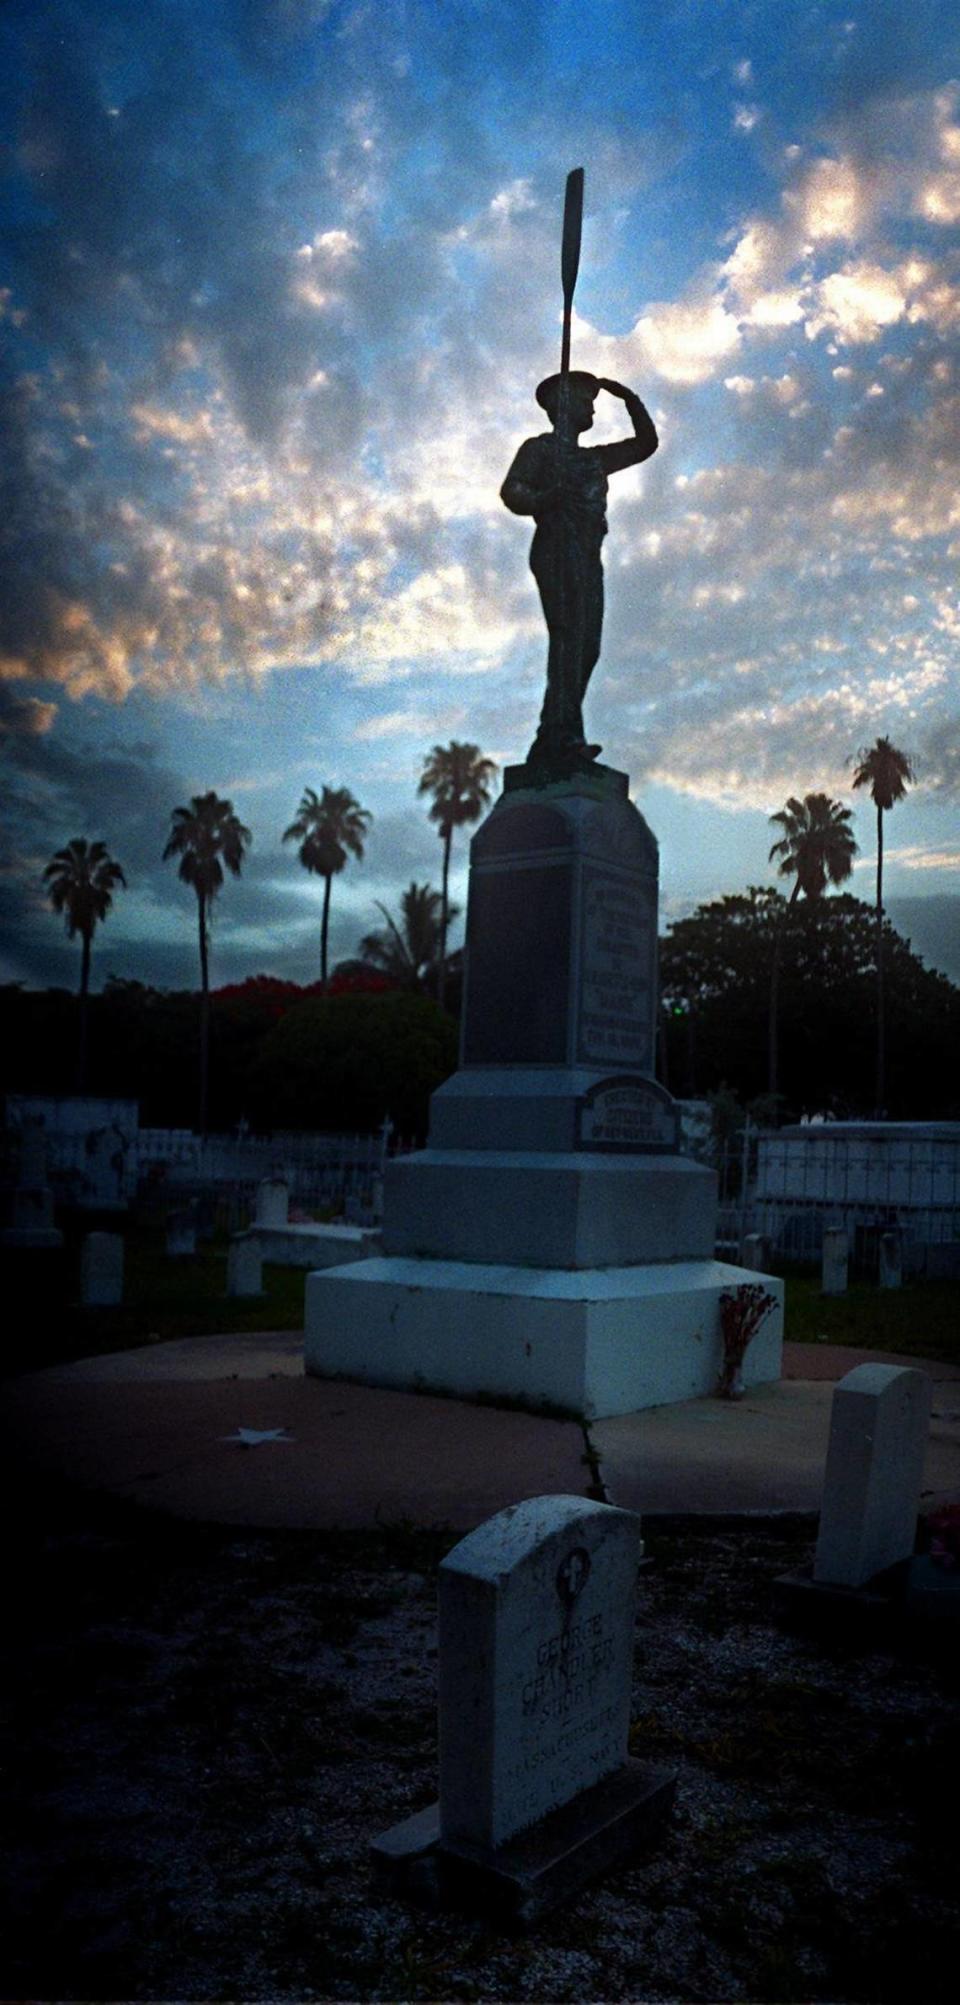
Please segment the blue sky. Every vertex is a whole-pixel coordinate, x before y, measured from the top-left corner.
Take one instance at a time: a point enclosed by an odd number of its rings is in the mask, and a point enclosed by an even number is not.
[[[181,986],[196,980],[193,901],[160,856],[173,806],[210,787],[230,796],[255,838],[242,882],[227,885],[215,917],[213,979],[317,975],[321,887],[279,842],[305,786],[348,786],[374,816],[365,863],[351,863],[334,888],[331,953],[346,956],[413,876],[439,882],[440,847],[415,786],[430,745],[467,737],[502,764],[523,757],[540,708],[545,646],[523,524],[502,508],[497,490],[520,439],[543,426],[531,392],[559,354],[559,230],[566,170],[586,166],[586,215],[572,359],[638,388],[659,423],[660,452],[612,484],[604,650],[588,696],[587,721],[660,837],[662,916],[771,877],[769,817],[789,795],[822,788],[854,805],[861,855],[851,889],[871,897],[875,835],[870,802],[850,791],[850,755],[885,732],[914,757],[919,783],[886,824],[889,910],[926,958],[960,978],[958,651],[960,647],[960,33],[952,0],[891,5],[531,0],[222,0],[50,5],[9,0],[0,13],[4,485],[0,506],[1,979],[75,982],[77,953],[44,903],[40,873],[52,850],[77,833],[105,839],[130,880],[95,945],[95,970]],[[593,438],[618,436],[620,407],[607,403]],[[465,841],[453,893],[465,894]]]

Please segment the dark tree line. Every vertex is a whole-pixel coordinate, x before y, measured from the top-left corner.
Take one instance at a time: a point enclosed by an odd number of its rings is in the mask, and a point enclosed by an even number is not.
[[[876,914],[868,905],[845,894],[791,902],[769,887],[708,903],[672,926],[661,943],[661,1069],[677,1097],[698,1097],[727,1085],[744,1104],[765,1100],[771,963],[779,939],[780,1119],[826,1110],[847,1117],[872,1115],[875,1095]],[[212,993],[210,1000],[210,1122],[219,1130],[245,1119],[256,1128],[374,1129],[388,1113],[404,1135],[425,1132],[429,1094],[456,1066],[456,1011],[462,986],[458,956],[449,957],[446,1010],[407,981],[401,957],[392,967],[385,947],[382,967],[359,961],[333,971],[328,992],[262,977]],[[194,1126],[200,1029],[195,992],[165,993],[128,981],[109,981],[102,995],[87,998],[89,1091],[138,1099],[144,1124]],[[892,1118],[960,1117],[960,989],[924,964],[887,922],[883,922],[888,1110]],[[67,1093],[73,1089],[79,1000],[65,991],[30,992],[0,989],[0,1045],[4,1089]]]
[[[745,1103],[767,1099],[771,969],[778,961],[779,1116],[792,1119],[803,1112],[831,1111],[838,1117],[867,1117],[875,1111],[876,1077],[875,1021],[878,941],[877,915],[863,902],[845,894],[811,900],[786,900],[771,888],[755,888],[705,905],[672,926],[661,946],[661,1044],[670,1091],[693,1098],[727,1083]],[[928,968],[886,920],[882,928],[885,1006],[886,1112],[890,1118],[960,1117],[960,1080],[956,1060],[960,1028],[960,991],[946,976]]]

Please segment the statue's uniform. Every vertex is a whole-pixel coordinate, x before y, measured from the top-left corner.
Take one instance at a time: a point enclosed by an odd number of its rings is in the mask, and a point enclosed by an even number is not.
[[[552,754],[584,749],[583,698],[600,650],[604,600],[601,548],[606,531],[607,456],[616,450],[608,447],[559,447],[554,432],[524,441],[513,462],[502,488],[503,500],[512,508],[525,489],[523,512],[532,512],[536,525],[529,562],[537,582],[549,633],[546,692],[536,737],[527,758],[534,762],[548,747]],[[562,495],[558,504],[539,509],[535,493],[557,486],[559,469]]]

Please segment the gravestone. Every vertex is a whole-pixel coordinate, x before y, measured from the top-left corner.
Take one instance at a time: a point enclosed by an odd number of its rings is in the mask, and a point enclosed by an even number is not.
[[[825,1295],[840,1295],[846,1293],[848,1274],[848,1242],[846,1232],[841,1228],[825,1228],[823,1235],[821,1292]]]
[[[742,1245],[741,1265],[754,1272],[765,1273],[769,1271],[771,1252],[770,1240],[766,1235],[758,1233],[745,1234]]]
[[[266,1226],[283,1226],[289,1222],[289,1187],[283,1178],[270,1178],[262,1181],[258,1186],[256,1200],[255,1224]]]
[[[814,1582],[854,1589],[913,1553],[919,1501],[929,1429],[932,1384],[926,1373],[912,1368],[867,1364],[852,1369],[834,1390],[819,1531],[813,1573]]]
[[[227,1267],[227,1293],[229,1297],[246,1298],[261,1296],[263,1292],[262,1269],[263,1265],[261,1247],[256,1235],[251,1233],[234,1235],[228,1250]]]
[[[121,1234],[94,1231],[85,1236],[81,1249],[80,1294],[82,1306],[115,1306],[121,1303],[123,1294],[124,1245]]]
[[[895,1229],[881,1234],[879,1246],[879,1284],[882,1289],[896,1289],[902,1285],[903,1257],[902,1234]]]
[[[196,1213],[190,1208],[182,1208],[168,1213],[166,1225],[166,1252],[169,1257],[189,1257],[196,1254]]]
[[[413,1862],[433,1853],[439,1897],[488,1905],[520,1922],[531,1921],[657,1832],[669,1811],[676,1785],[673,1773],[627,1756],[637,1577],[642,1546],[637,1515],[579,1497],[546,1495],[506,1509],[463,1539],[442,1563],[439,1578],[439,1804],[385,1833],[373,1847],[374,1858],[401,1885]]]

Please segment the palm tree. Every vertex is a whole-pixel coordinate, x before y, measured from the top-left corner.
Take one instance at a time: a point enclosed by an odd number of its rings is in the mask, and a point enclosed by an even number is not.
[[[366,935],[359,945],[363,959],[407,988],[422,988],[439,961],[443,914],[442,894],[427,884],[413,881],[402,896],[399,923],[381,901],[375,901],[386,923],[385,928]],[[448,922],[459,915],[459,906],[448,907]]]
[[[43,873],[53,910],[65,913],[68,937],[80,934],[82,950],[81,963],[77,1092],[83,1092],[86,1078],[89,981],[92,938],[97,924],[107,916],[112,906],[113,892],[118,885],[127,886],[121,865],[110,857],[104,842],[75,838],[53,856]]]
[[[849,825],[852,819],[851,811],[822,793],[809,793],[801,800],[790,796],[784,809],[768,818],[784,832],[769,850],[769,860],[778,859],[778,875],[795,879],[791,896],[782,909],[773,944],[770,991],[768,1094],[775,1097],[778,1089],[778,1007],[780,962],[785,919],[802,892],[810,901],[820,899],[828,883],[839,884],[850,877],[858,847]]]
[[[882,1116],[885,1098],[885,1025],[883,927],[883,817],[906,793],[908,784],[916,778],[911,760],[886,737],[879,737],[874,745],[857,752],[853,783],[854,789],[868,785],[877,810],[876,968],[877,985],[876,1114]]]
[[[296,818],[284,832],[282,840],[300,842],[299,857],[304,868],[324,878],[324,893],[321,927],[321,982],[326,989],[328,970],[328,933],[332,878],[344,868],[351,852],[359,861],[363,856],[366,833],[373,816],[358,804],[348,789],[324,787],[320,798],[312,788],[305,789]]]
[[[444,845],[443,857],[439,951],[437,966],[437,1001],[444,1006],[447,932],[451,916],[448,893],[449,867],[453,833],[456,828],[478,820],[490,797],[490,789],[497,770],[495,762],[481,755],[478,745],[452,741],[445,747],[435,745],[425,761],[418,789],[418,795],[433,794],[430,818],[436,822]]]
[[[192,798],[189,805],[173,809],[171,832],[163,852],[163,860],[179,855],[179,878],[193,888],[197,897],[201,978],[201,1012],[199,1129],[201,1136],[206,1135],[208,1096],[209,1008],[209,931],[211,906],[224,881],[224,865],[236,877],[240,876],[245,851],[252,839],[250,831],[240,821],[229,800],[222,799],[212,790]]]

